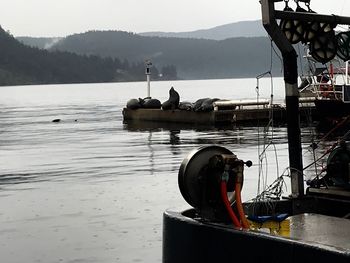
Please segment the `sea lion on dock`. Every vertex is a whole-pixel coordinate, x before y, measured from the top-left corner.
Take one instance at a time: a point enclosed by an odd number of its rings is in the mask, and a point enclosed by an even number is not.
[[[201,98],[203,99],[198,99],[194,104],[193,110],[196,111],[200,111],[202,104],[205,100],[209,100],[211,98]]]
[[[127,108],[130,109],[134,109],[132,110],[136,109],[141,108],[140,100],[136,99],[130,99],[127,103]]]
[[[143,100],[141,106],[142,104],[142,108],[151,109],[160,109],[161,107],[161,102],[157,99],[147,98]]]
[[[221,100],[217,98],[212,99],[210,98],[202,98],[204,99],[200,99],[195,102],[194,111],[199,112],[199,111],[208,112],[212,111],[214,109],[213,104],[216,101]]]
[[[167,101],[163,102],[162,107],[163,110],[174,110],[178,108],[179,104],[180,98],[179,94],[175,90],[172,86],[171,89],[169,91],[169,99]]]
[[[204,100],[200,108],[200,111],[209,112],[214,110],[214,108],[213,104],[216,100],[217,101],[221,99],[215,98],[213,99]]]
[[[180,102],[178,107],[180,110],[191,111],[193,110],[193,105],[194,107],[193,103],[185,101],[186,102]]]

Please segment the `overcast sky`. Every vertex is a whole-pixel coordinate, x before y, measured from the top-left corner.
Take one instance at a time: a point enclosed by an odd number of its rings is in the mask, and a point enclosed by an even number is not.
[[[0,0],[0,24],[5,30],[9,30],[14,36],[64,36],[75,33],[79,33],[91,30],[119,30],[135,32],[157,31],[178,32],[209,28],[233,22],[248,20],[256,20],[261,18],[259,0],[132,0]],[[350,16],[350,0],[311,0],[311,8],[319,13],[323,13]],[[291,6],[295,7],[293,0],[291,0]]]

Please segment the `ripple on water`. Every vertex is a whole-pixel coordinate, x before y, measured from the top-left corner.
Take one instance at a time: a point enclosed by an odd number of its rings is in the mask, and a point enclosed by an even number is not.
[[[177,185],[177,173],[182,160],[192,150],[201,146],[215,144],[225,146],[243,159],[252,159],[254,166],[245,170],[246,182],[244,188],[249,195],[256,192],[257,164],[257,151],[258,137],[264,128],[234,126],[221,128],[211,127],[164,127],[160,125],[148,124],[141,127],[122,123],[122,108],[131,95],[144,93],[144,83],[112,83],[106,84],[65,85],[21,87],[1,87],[0,112],[0,203],[1,209],[0,254],[4,262],[104,262],[161,262],[162,212],[169,208],[189,207],[182,198]],[[209,83],[203,81],[190,82],[176,82],[182,92],[192,99],[200,94],[211,97],[215,91],[201,88]],[[274,144],[280,160],[285,158],[287,150],[285,126],[274,129]],[[210,85],[217,84],[225,90],[220,93],[232,98],[232,87],[244,87],[250,80],[222,80],[217,83],[210,80]],[[168,95],[168,88],[174,83],[166,82],[156,82],[157,88],[153,88],[154,96],[165,99]],[[234,95],[248,97],[249,89],[244,88]],[[277,168],[272,154],[267,161],[272,165],[271,171]],[[255,96],[255,79],[251,79],[252,95]],[[59,123],[53,123],[52,119],[61,119]],[[276,150],[269,147],[269,155]],[[130,94],[131,87],[136,89]],[[308,137],[305,132],[305,144]]]

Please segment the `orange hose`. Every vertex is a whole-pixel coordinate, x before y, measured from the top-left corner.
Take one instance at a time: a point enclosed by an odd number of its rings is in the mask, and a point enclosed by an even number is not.
[[[241,197],[241,185],[240,183],[236,183],[235,186],[235,193],[237,208],[240,218],[241,219],[243,228],[248,229],[250,225],[246,218],[243,207]]]
[[[242,227],[232,208],[227,196],[227,182],[225,181],[221,181],[221,196],[224,203],[226,209],[228,213],[230,218],[235,226],[240,228]]]

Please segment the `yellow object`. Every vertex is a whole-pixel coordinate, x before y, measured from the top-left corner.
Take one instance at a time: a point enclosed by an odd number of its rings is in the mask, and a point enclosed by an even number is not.
[[[265,222],[261,223],[250,221],[249,220],[251,230],[262,231],[260,230],[268,229],[272,235],[277,235],[286,237],[290,237],[290,220],[288,219],[286,219],[280,222],[269,220]]]

